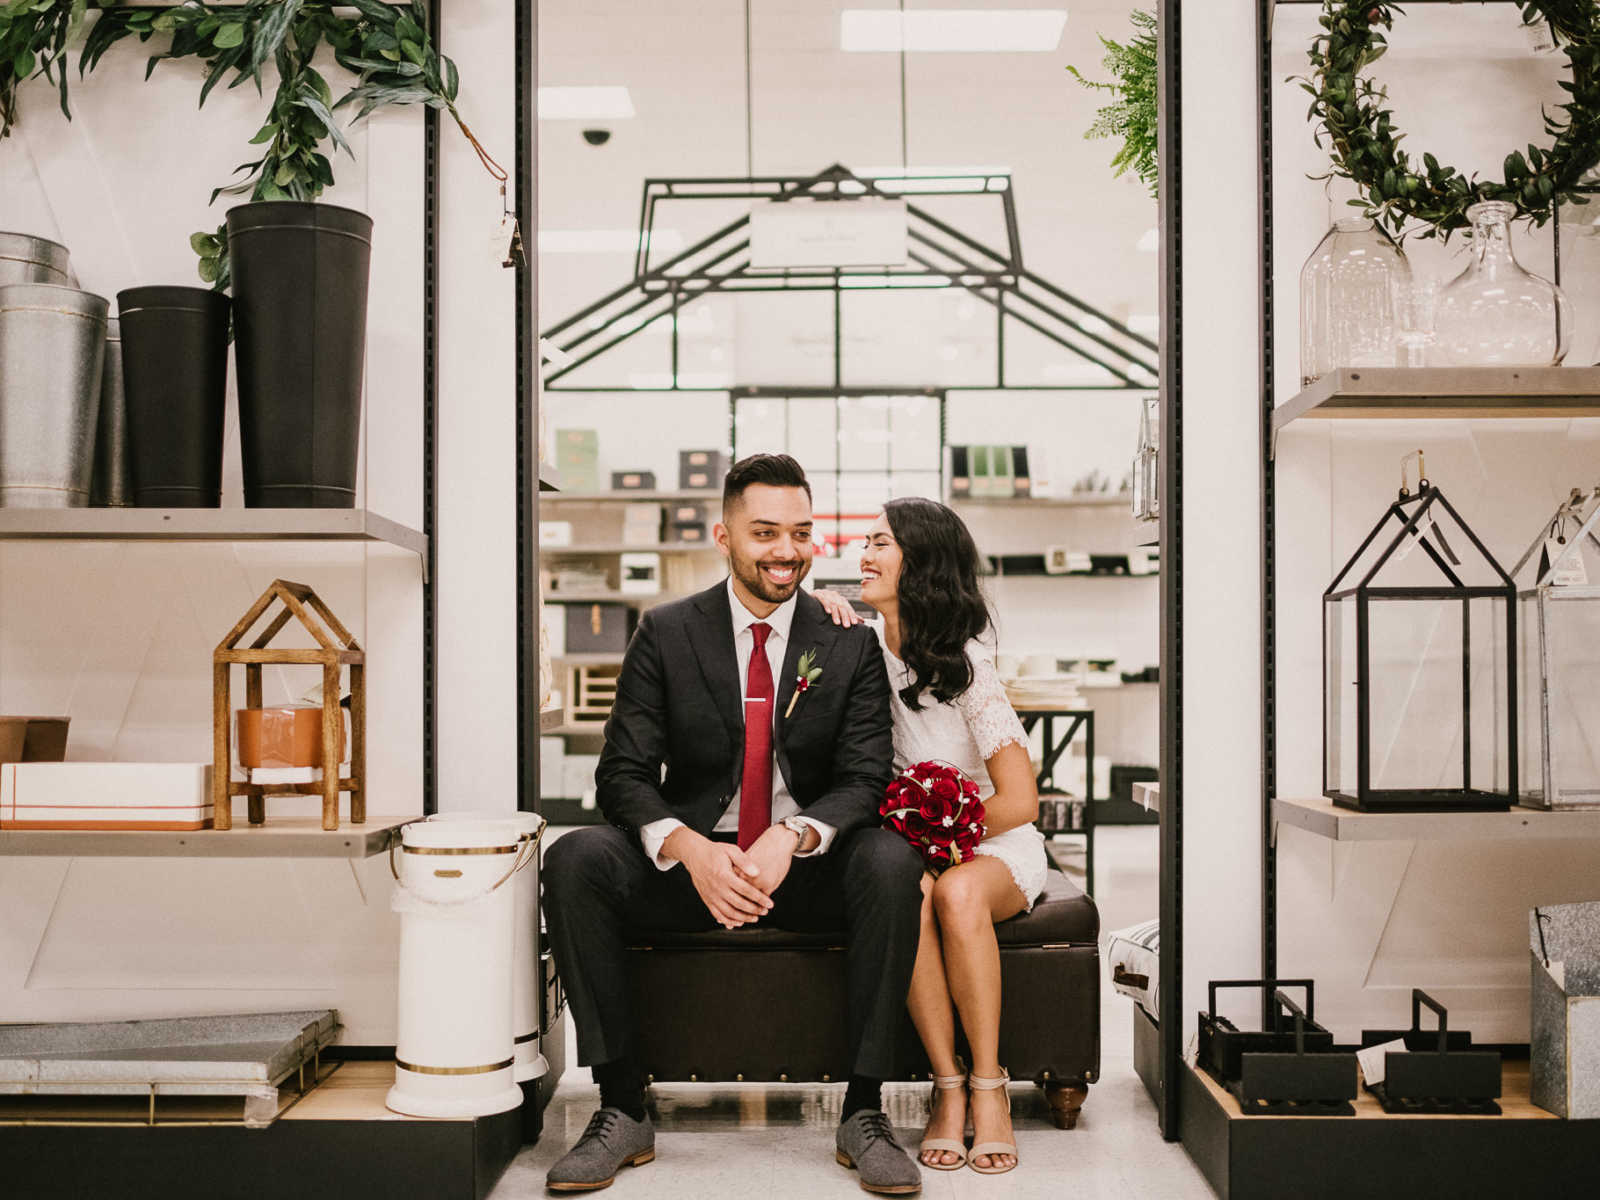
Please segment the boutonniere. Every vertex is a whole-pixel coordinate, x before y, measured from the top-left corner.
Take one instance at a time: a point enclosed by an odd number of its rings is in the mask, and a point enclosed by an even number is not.
[[[803,653],[798,662],[798,670],[795,689],[784,715],[785,720],[789,719],[801,695],[807,691],[822,673],[822,669],[815,666],[816,652],[813,648]]]

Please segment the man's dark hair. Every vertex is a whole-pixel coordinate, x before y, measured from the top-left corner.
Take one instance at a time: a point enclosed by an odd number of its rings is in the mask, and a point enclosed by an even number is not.
[[[811,487],[800,464],[791,456],[783,454],[754,454],[746,457],[735,463],[726,476],[723,494],[723,511],[725,516],[748,487],[754,484],[763,484],[776,487],[797,487],[805,489],[808,499],[812,498]]]

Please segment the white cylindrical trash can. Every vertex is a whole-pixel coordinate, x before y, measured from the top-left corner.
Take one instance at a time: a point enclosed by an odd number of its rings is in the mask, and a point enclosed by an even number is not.
[[[408,1115],[457,1118],[493,1114],[521,1106],[523,1096],[515,1081],[512,1024],[512,948],[515,919],[515,874],[537,855],[537,840],[523,835],[515,820],[416,822],[403,827],[392,907],[402,915],[398,992],[396,1079],[385,1100],[388,1108]]]
[[[516,1059],[513,1072],[519,1084],[547,1074],[548,1065],[539,1048],[539,996],[541,987],[538,939],[539,857],[536,852],[515,876],[512,996],[512,1028]],[[427,820],[441,822],[480,821],[507,821],[513,823],[522,837],[539,842],[546,824],[543,816],[528,812],[501,813],[472,811],[434,814]]]

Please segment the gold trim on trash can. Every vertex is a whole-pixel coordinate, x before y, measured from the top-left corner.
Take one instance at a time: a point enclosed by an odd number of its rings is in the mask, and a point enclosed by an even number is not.
[[[443,847],[415,846],[404,844],[400,847],[403,853],[427,855],[498,855],[518,853],[522,847],[521,841],[515,844],[504,846],[472,847]]]
[[[417,1074],[449,1076],[458,1076],[490,1073],[512,1067],[516,1061],[514,1056],[497,1063],[479,1066],[457,1067],[437,1067],[412,1064],[396,1058],[395,1063],[398,1068]]]

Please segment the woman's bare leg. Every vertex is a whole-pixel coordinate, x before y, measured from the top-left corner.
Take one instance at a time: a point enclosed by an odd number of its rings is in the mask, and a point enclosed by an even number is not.
[[[969,862],[947,870],[936,880],[932,892],[934,914],[940,934],[945,979],[961,1019],[972,1056],[972,1074],[987,1077],[999,1076],[998,1036],[1001,1007],[1000,957],[994,925],[1024,909],[1026,902],[1007,867],[996,858],[981,855]],[[1010,1118],[1002,1090],[971,1092],[975,1142],[1013,1141]],[[974,1162],[981,1167],[1015,1165],[1011,1155],[981,1155]]]
[[[935,1074],[949,1076],[961,1074],[955,1056],[955,1026],[950,991],[946,979],[939,932],[932,901],[934,877],[924,874],[920,940],[908,1000],[908,1009]],[[965,1088],[934,1091],[925,1137],[962,1140],[965,1127]],[[920,1157],[924,1164],[954,1166],[961,1161],[952,1151],[929,1150]]]

